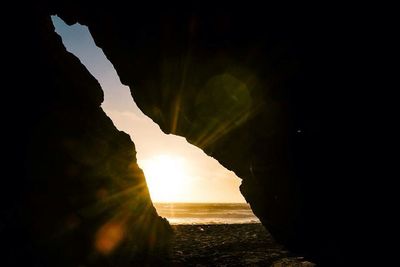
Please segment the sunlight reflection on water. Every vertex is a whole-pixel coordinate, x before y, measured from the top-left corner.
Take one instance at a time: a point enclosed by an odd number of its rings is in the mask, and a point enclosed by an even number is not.
[[[259,219],[254,215],[249,205],[245,203],[154,203],[154,204],[160,216],[165,217],[172,224],[235,224],[260,223]]]

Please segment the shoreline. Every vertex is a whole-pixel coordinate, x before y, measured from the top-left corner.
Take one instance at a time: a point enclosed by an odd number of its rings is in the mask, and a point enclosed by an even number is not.
[[[233,225],[252,225],[257,224],[262,225],[262,223],[258,221],[256,222],[252,222],[236,223],[238,222],[232,223],[221,223],[217,222],[197,223],[171,223],[170,219],[167,219],[167,220],[171,226],[171,227],[178,226],[205,226],[222,225],[226,225],[224,226]]]

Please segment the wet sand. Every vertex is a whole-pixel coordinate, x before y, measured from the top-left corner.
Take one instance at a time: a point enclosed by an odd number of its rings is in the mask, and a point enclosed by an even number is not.
[[[270,234],[265,230],[261,224],[256,223],[254,224],[226,224],[204,225],[173,225],[175,233],[172,243],[170,258],[173,266],[272,266],[276,267],[285,266],[294,266],[311,267],[315,265],[300,257],[295,257],[275,242]]]

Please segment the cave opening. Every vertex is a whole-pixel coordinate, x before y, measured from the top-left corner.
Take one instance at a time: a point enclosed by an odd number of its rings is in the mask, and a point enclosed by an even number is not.
[[[52,16],[53,24],[57,33],[61,36],[63,43],[67,50],[79,58],[82,63],[99,82],[104,92],[104,100],[101,107],[117,128],[130,135],[136,146],[138,163],[144,172],[152,201],[159,215],[168,219],[171,224],[182,224],[259,223],[258,219],[254,214],[239,190],[241,180],[233,172],[226,169],[215,159],[207,155],[199,148],[190,144],[183,137],[163,133],[158,125],[143,113],[135,103],[128,87],[121,83],[116,71],[101,49],[97,47],[87,27],[79,24],[69,26],[57,16]]]

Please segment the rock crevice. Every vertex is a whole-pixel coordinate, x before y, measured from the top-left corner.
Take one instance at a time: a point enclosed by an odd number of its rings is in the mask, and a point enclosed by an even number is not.
[[[176,8],[144,5],[131,6],[121,1],[114,1],[106,6],[87,2],[73,5],[69,2],[60,1],[56,3],[44,1],[24,11],[19,20],[24,27],[16,27],[8,37],[14,41],[4,51],[17,51],[6,56],[12,84],[19,83],[5,95],[8,100],[21,99],[22,115],[4,119],[12,131],[6,133],[5,153],[16,160],[8,166],[10,173],[18,173],[10,180],[9,191],[2,195],[5,211],[2,228],[12,248],[23,244],[21,249],[40,266],[68,259],[56,266],[76,264],[117,264],[121,266],[134,259],[145,258],[146,253],[161,244],[168,227],[157,215],[151,203],[142,172],[136,164],[134,145],[126,134],[119,132],[101,110],[102,92],[100,86],[75,57],[66,52],[51,25],[50,16],[56,14],[69,24],[78,22],[88,26],[95,41],[115,67],[122,82],[130,87],[136,104],[166,132],[183,136],[243,179],[241,191],[255,213],[277,241],[290,249],[320,263],[335,265],[342,260],[343,254],[338,244],[349,234],[342,217],[350,216],[352,176],[343,170],[347,157],[344,153],[350,142],[336,126],[339,121],[351,126],[346,114],[350,108],[344,105],[338,107],[344,88],[332,74],[343,68],[337,43],[332,41],[337,31],[330,17],[312,12],[307,7],[289,10],[279,7],[208,5]],[[142,256],[123,257],[131,252],[133,246]],[[121,238],[128,231],[132,239]],[[9,252],[10,259],[15,261],[15,253]]]

